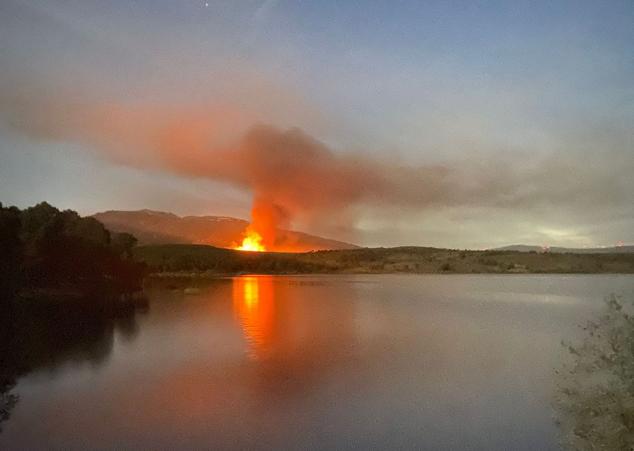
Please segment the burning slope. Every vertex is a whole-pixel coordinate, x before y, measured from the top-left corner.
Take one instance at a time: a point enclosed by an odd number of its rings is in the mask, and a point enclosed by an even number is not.
[[[190,216],[182,217],[169,213],[147,210],[139,211],[112,211],[97,213],[94,217],[104,224],[109,230],[130,233],[139,239],[139,244],[143,245],[164,244],[205,244],[217,247],[235,248],[239,246],[245,237],[244,233],[250,222],[235,218],[219,216]],[[324,249],[349,249],[357,247],[351,244],[288,230],[282,229],[275,232],[279,250],[289,251],[293,250],[303,252]]]
[[[245,230],[243,240],[240,246],[236,246],[234,249],[252,251],[280,250],[281,244],[278,235],[278,231],[280,227],[288,225],[288,220],[283,208],[271,202],[267,201],[264,198],[260,197],[254,199],[252,211],[251,210],[252,222]],[[293,247],[286,246],[286,251],[294,251]]]

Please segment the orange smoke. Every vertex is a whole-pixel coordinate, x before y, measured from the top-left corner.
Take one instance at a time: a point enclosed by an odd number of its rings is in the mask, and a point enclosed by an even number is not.
[[[160,169],[182,176],[222,181],[253,192],[252,223],[244,233],[243,242],[235,247],[247,250],[298,250],[289,234],[279,232],[292,225],[324,230],[349,231],[354,220],[355,206],[361,204],[422,206],[436,203],[451,204],[461,199],[450,179],[451,173],[443,167],[403,167],[350,152],[335,152],[325,144],[296,128],[285,130],[260,124],[249,127],[250,120],[231,108],[200,106],[178,108],[171,106],[90,103],[90,95],[84,95],[81,102],[71,103],[63,97],[21,97],[12,102],[0,102],[0,113],[10,113],[11,124],[32,135],[45,138],[84,143],[117,163],[152,170]],[[3,104],[20,106],[4,112]],[[469,187],[469,196],[477,190]]]
[[[245,231],[245,235],[241,246],[235,248],[241,250],[253,250],[257,251],[274,250],[279,249],[278,236],[279,229],[286,226],[288,222],[287,216],[283,209],[272,202],[260,197],[255,197],[251,213],[252,218],[252,222]]]
[[[272,202],[260,197],[255,197],[251,213],[252,218],[252,222],[247,228],[244,233],[244,237],[241,245],[234,248],[239,250],[256,251],[279,250],[280,245],[278,237],[280,228],[286,227],[288,223],[288,219],[283,209]]]

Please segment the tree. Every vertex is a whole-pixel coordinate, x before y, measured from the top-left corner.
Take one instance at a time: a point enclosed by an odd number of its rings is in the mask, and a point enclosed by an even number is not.
[[[5,208],[0,205],[0,266],[3,276],[0,280],[0,293],[11,293],[21,286],[32,289],[63,288],[85,293],[122,293],[139,290],[145,267],[132,260],[132,250],[137,240],[130,234],[112,234],[95,218],[83,218],[72,210],[60,211],[45,202],[21,211],[15,207]]]
[[[35,233],[36,233],[49,221],[59,213],[59,211],[46,202],[42,202],[32,207],[30,207],[22,211],[20,215],[22,223],[21,232],[22,239],[25,241],[30,241]]]
[[[111,244],[114,250],[127,258],[132,258],[132,252],[138,241],[134,236],[128,233],[115,233],[111,235]]]
[[[22,261],[22,243],[20,239],[21,222],[19,210],[15,207],[4,208],[0,202],[0,303],[14,292],[20,284]]]

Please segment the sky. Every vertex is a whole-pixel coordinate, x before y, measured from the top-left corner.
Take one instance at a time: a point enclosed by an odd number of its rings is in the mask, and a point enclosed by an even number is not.
[[[3,0],[0,6],[0,203],[25,207],[42,201],[88,214],[111,209],[153,209],[184,215],[221,215],[249,218],[254,197],[283,212],[284,226],[371,246],[418,245],[481,249],[517,243],[582,247],[634,242],[634,1],[354,1],[214,0],[204,1],[144,0],[112,1]]]

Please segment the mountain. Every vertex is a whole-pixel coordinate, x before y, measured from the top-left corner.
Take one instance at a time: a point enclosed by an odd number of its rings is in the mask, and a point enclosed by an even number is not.
[[[610,247],[590,248],[576,248],[554,247],[545,248],[541,246],[523,245],[512,245],[494,249],[494,250],[505,251],[534,252],[566,253],[581,254],[599,254],[634,253],[634,245],[627,245]]]
[[[140,245],[161,244],[205,244],[220,247],[231,248],[242,241],[242,235],[249,223],[245,220],[221,216],[189,216],[181,217],[171,213],[147,210],[137,211],[108,211],[95,214],[93,217],[101,222],[110,230],[117,232],[125,232],[133,234],[139,241]],[[342,249],[349,249],[358,247],[352,244],[311,235],[295,231],[279,230],[278,235],[278,244],[276,250],[301,252],[315,250]]]

